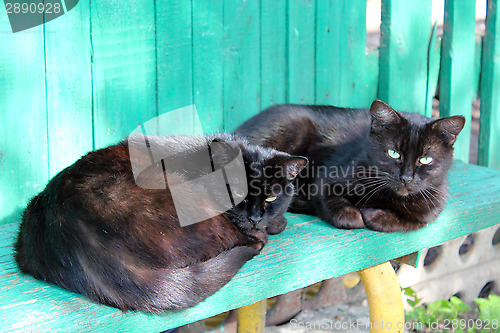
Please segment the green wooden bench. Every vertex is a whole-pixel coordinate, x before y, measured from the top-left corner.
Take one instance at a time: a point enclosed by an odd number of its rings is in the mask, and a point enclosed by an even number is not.
[[[44,25],[13,34],[6,13],[0,9],[1,71],[0,130],[0,326],[3,331],[126,332],[157,332],[205,318],[231,309],[240,308],[240,330],[262,330],[264,308],[262,300],[350,272],[359,271],[368,293],[372,320],[403,321],[402,304],[394,273],[388,261],[500,223],[500,171],[500,151],[493,146],[500,141],[500,63],[498,0],[489,0],[485,38],[475,38],[474,0],[446,0],[445,36],[438,38],[430,23],[432,0],[383,0],[380,48],[366,50],[366,3],[346,0],[287,1],[227,0],[164,1],[160,0],[92,2],[82,0],[68,13]],[[19,272],[13,260],[12,243],[17,231],[21,212],[30,197],[41,191],[49,179],[86,152],[120,141],[139,124],[170,110],[195,103],[205,131],[232,130],[260,110],[277,103],[328,104],[349,107],[368,107],[377,96],[398,109],[430,115],[439,75],[440,115],[462,114],[467,118],[467,126],[457,140],[456,159],[469,162],[471,136],[472,102],[480,88],[481,110],[477,161],[482,167],[456,161],[450,174],[451,196],[446,209],[436,222],[416,232],[387,234],[364,230],[339,230],[311,216],[289,215],[289,226],[282,234],[273,236],[261,254],[246,264],[234,279],[220,291],[194,308],[158,315],[122,311],[93,303],[84,297],[36,280]],[[192,129],[192,114],[187,114],[171,124],[189,133]]]
[[[271,237],[269,243],[260,255],[246,264],[233,280],[218,292],[197,306],[183,311],[157,315],[121,311],[110,307],[93,303],[83,296],[36,280],[19,272],[13,260],[12,244],[18,228],[18,223],[5,224],[0,230],[0,326],[3,331],[40,331],[58,330],[68,332],[158,332],[206,318],[226,311],[244,306],[334,277],[354,271],[359,271],[418,251],[496,224],[500,215],[500,173],[489,169],[456,162],[450,175],[452,191],[449,203],[438,221],[416,232],[387,234],[364,230],[339,230],[314,217],[302,215],[288,215],[289,225],[282,234]],[[400,296],[398,283],[394,285],[381,285],[383,297],[389,299],[388,294],[395,286],[396,294]],[[402,312],[402,301],[399,297],[400,307]]]

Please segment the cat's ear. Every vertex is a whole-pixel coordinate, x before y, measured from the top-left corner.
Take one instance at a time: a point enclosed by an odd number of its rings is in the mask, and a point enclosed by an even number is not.
[[[388,126],[400,122],[402,118],[398,112],[393,109],[386,103],[380,100],[376,100],[371,104],[370,110],[372,121],[372,128],[375,129]]]
[[[214,138],[209,145],[209,153],[211,157],[212,162],[215,169],[219,169],[222,168],[231,161],[235,160],[241,152],[240,148],[235,142],[227,141],[218,138]]]
[[[279,164],[287,180],[293,180],[299,173],[307,164],[308,163],[308,159],[304,157],[296,156],[286,157],[285,159],[280,161]]]
[[[432,130],[436,132],[442,137],[443,137],[446,143],[450,146],[454,144],[458,135],[464,127],[465,123],[465,118],[462,116],[452,116],[450,117],[440,118],[429,124]]]

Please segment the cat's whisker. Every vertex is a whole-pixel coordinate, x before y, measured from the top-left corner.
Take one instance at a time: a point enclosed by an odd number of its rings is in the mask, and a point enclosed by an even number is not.
[[[380,184],[382,185],[379,185],[373,189],[371,190],[367,193],[362,196],[364,197],[360,197],[362,198],[357,202],[355,206],[357,206],[362,202],[364,198],[371,194],[371,193],[379,188],[379,187],[384,185],[385,184]]]
[[[431,202],[436,210],[439,208],[437,206],[436,203],[437,202],[439,201],[436,201],[440,199],[436,197],[430,192],[428,192],[428,195],[432,197],[433,201],[432,199]]]
[[[428,190],[424,190],[428,193],[428,195],[432,197],[433,200],[431,201],[433,204],[436,210],[437,209],[438,209],[435,203],[436,202],[438,202],[445,199],[444,197],[442,198],[439,197],[435,194]]]
[[[374,179],[368,180],[365,182],[364,183],[362,182],[363,185],[367,185],[374,182],[387,181],[390,179],[386,179],[382,178],[383,179]]]
[[[361,186],[369,186],[375,183],[380,182],[388,182],[392,180],[390,178],[380,177],[382,178],[378,178],[372,177],[374,178],[368,178],[360,179],[354,182],[355,183],[360,185]]]
[[[352,181],[361,181],[373,179],[391,179],[387,177],[377,176],[369,176],[371,177],[367,177],[357,178]]]
[[[432,190],[425,189],[422,191],[425,191],[433,198],[437,200],[441,199],[437,196],[437,194],[441,194],[441,193],[434,190],[430,191]],[[433,193],[433,191],[437,192],[438,193]]]
[[[362,186],[367,187],[372,187],[380,184],[383,182],[388,182],[385,180],[374,180],[369,182],[368,182],[358,186],[356,186],[346,193],[346,195],[348,195],[357,190],[358,190],[358,188]]]
[[[430,201],[434,206],[435,208],[435,206],[432,201],[432,199],[428,197],[429,196],[425,193],[425,189],[418,192],[421,194],[425,201],[427,205],[429,210],[431,210],[431,208],[429,202]]]
[[[392,177],[392,175],[388,173],[384,174],[377,174],[361,175],[357,175],[357,179],[362,179],[379,178],[377,179],[386,178],[391,179]]]
[[[364,206],[364,205],[368,203],[371,198],[372,197],[379,192],[385,187],[385,184],[384,184],[379,187],[367,198],[362,206],[363,208]]]
[[[442,200],[442,201],[446,200],[446,201],[449,205],[451,202],[458,212],[464,213],[460,205],[456,204],[458,203],[456,199],[452,197],[449,196],[449,194],[440,189],[439,189],[434,186],[429,184],[428,187],[430,188],[438,194],[442,196],[441,198],[437,197],[436,194],[433,194],[433,197],[437,200]]]
[[[442,190],[431,184],[428,184],[427,187],[429,187],[429,188],[434,190],[438,192],[443,192]]]
[[[447,194],[443,192],[436,188],[434,188],[431,186],[430,185],[431,190],[426,190],[429,195],[432,196],[433,199],[437,201],[442,201],[446,200],[447,196]]]
[[[430,191],[426,190],[426,192],[428,195],[428,196],[432,198],[431,202],[435,208],[436,209],[438,209],[436,205],[436,201],[437,202],[441,199],[439,198],[435,195],[435,194]]]
[[[429,204],[429,202],[427,198],[427,197],[424,192],[419,192],[421,193],[423,198],[424,198],[425,202],[428,207],[429,210],[431,210],[431,208]]]
[[[356,206],[360,205],[367,196],[370,195],[365,201],[363,205],[367,203],[371,197],[382,189],[386,186],[388,182],[384,182],[376,187],[377,188],[373,189],[366,194],[360,199],[356,205]]]
[[[437,188],[431,185],[429,185],[429,188],[433,191],[440,195],[444,198],[445,198],[449,195],[448,194],[440,189]]]
[[[380,174],[388,176],[392,176],[389,172],[381,171],[377,171],[377,174]]]

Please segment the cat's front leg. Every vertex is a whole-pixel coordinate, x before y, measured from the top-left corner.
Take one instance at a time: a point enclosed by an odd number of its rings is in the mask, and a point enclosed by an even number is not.
[[[238,229],[245,235],[251,239],[252,241],[262,243],[262,245],[267,244],[268,240],[268,233],[267,226],[263,223],[258,223],[256,224],[249,221],[245,221],[245,222],[237,224]]]
[[[345,229],[353,229],[366,228],[360,211],[347,200],[341,197],[334,195],[329,195],[331,196],[321,198],[320,201],[319,212],[322,219],[338,228]]]
[[[262,245],[263,245],[267,244],[269,237],[268,238],[268,233],[265,228],[254,228],[244,232],[247,236],[256,241],[262,243]]]
[[[278,234],[285,230],[287,224],[287,220],[286,219],[283,215],[278,216],[278,217],[271,221],[267,227],[267,232],[272,235]]]
[[[419,229],[427,224],[424,222],[412,221],[402,218],[395,213],[389,210],[383,209],[367,208],[363,208],[359,211],[361,211],[363,218],[364,222],[368,228],[376,231],[385,232],[402,232],[414,230]]]

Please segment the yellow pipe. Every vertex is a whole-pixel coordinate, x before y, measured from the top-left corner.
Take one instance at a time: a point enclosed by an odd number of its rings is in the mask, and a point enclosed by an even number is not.
[[[381,264],[358,271],[360,277],[365,289],[367,295],[370,313],[370,333],[404,332],[404,313],[403,304],[400,286],[392,266],[388,261]]]
[[[237,333],[251,333],[264,332],[265,325],[266,311],[266,298],[253,304],[239,308],[238,307],[237,313],[238,317],[237,324]]]

